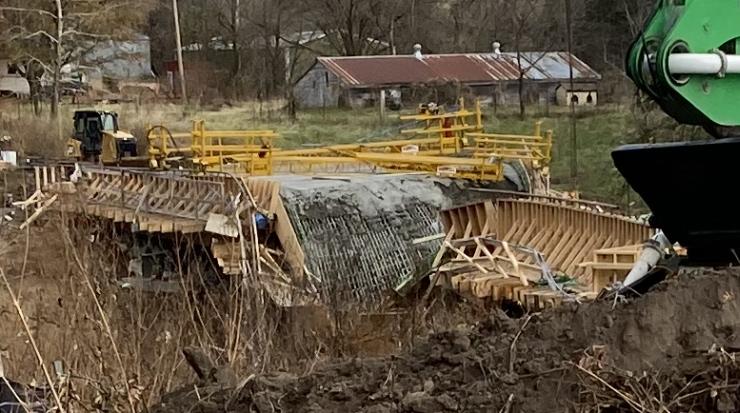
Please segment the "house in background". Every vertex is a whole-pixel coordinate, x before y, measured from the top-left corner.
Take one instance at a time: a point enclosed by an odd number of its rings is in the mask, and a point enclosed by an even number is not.
[[[10,60],[0,58],[0,96],[26,97],[30,95],[30,85],[16,65],[12,64]]]
[[[491,53],[439,54],[424,55],[419,48],[414,55],[393,55],[334,57],[318,57],[313,67],[295,84],[294,95],[300,108],[310,108],[346,106],[361,107],[374,104],[384,90],[402,90],[402,100],[407,103],[413,100],[414,90],[427,89],[458,88],[480,99],[482,103],[500,105],[519,104],[519,81],[520,73],[517,53],[503,53],[497,48]],[[574,81],[590,94],[596,103],[596,90],[601,77],[598,73],[576,57],[563,52],[522,52],[520,56],[524,82],[522,95],[527,103],[558,104],[557,91],[570,77],[570,65],[572,60]]]
[[[152,69],[150,43],[149,36],[138,34],[129,39],[119,40],[101,40],[90,44],[73,63],[66,65],[62,68],[63,83],[68,87],[72,88],[76,85],[94,95],[116,94],[131,97],[138,96],[144,93],[155,96],[159,94],[159,82]]]

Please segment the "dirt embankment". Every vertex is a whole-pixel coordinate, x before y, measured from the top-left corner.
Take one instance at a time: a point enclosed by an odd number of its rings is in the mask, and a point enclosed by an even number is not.
[[[326,412],[439,412],[446,411],[561,412],[621,411],[672,412],[731,412],[740,410],[740,373],[733,352],[740,349],[738,295],[740,291],[740,270],[722,272],[706,271],[686,272],[679,279],[668,281],[646,296],[624,303],[604,302],[568,307],[513,321],[498,311],[476,326],[430,336],[408,353],[380,358],[356,359],[319,367],[311,374],[301,377],[278,373],[250,376],[233,389],[202,386],[196,391],[191,387],[164,397],[152,410],[161,413],[178,411],[207,412]]]

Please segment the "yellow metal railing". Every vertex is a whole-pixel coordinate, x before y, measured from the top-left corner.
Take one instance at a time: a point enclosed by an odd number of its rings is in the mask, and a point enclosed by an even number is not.
[[[328,156],[345,155],[362,152],[385,153],[414,153],[428,155],[436,155],[451,154],[459,152],[458,147],[460,145],[457,138],[451,137],[446,137],[442,138],[427,138],[407,139],[351,144],[334,145],[316,148],[292,150],[280,150],[275,152],[275,157],[294,156]]]
[[[152,128],[148,136],[150,161],[154,167],[167,167],[167,160],[180,156],[205,170],[238,172],[253,175],[271,175],[275,172],[308,173],[331,172],[371,172],[379,168],[383,170],[419,172],[456,178],[499,181],[503,179],[503,163],[522,160],[528,168],[547,171],[552,155],[553,131],[542,132],[542,122],[537,122],[532,135],[495,134],[483,133],[480,103],[476,102],[475,111],[468,111],[461,100],[461,110],[448,113],[425,113],[401,118],[421,122],[428,127],[403,131],[404,135],[413,134],[421,137],[376,142],[345,144],[306,149],[284,150],[275,147],[274,142],[278,135],[270,130],[236,131],[206,129],[205,121],[194,121],[191,133],[172,134],[164,127]],[[466,119],[474,117],[472,124]]]
[[[553,133],[550,129],[543,134],[541,129],[542,121],[536,122],[533,135],[494,134],[480,133],[467,133],[466,137],[472,139],[472,146],[474,153],[473,157],[488,158],[499,158],[507,160],[519,160],[531,162],[534,168],[539,168],[548,166],[552,158]]]
[[[475,109],[472,111],[465,109],[465,102],[462,97],[459,101],[460,108],[456,111],[450,112],[426,112],[413,115],[400,116],[400,120],[409,120],[418,122],[420,127],[400,131],[404,135],[420,135],[429,138],[436,137],[440,142],[441,147],[445,146],[450,147],[450,144],[445,145],[443,140],[449,140],[454,143],[454,153],[459,153],[462,149],[463,140],[466,134],[472,132],[479,132],[483,130],[482,121],[482,113],[479,99],[476,100]]]
[[[175,156],[181,156],[189,158],[194,164],[199,165],[206,170],[215,171],[234,170],[255,175],[272,175],[272,155],[274,148],[274,141],[278,136],[274,131],[264,130],[207,130],[204,120],[193,121],[193,127],[191,133],[171,133],[166,127],[158,126],[150,129],[147,137],[148,141],[148,151],[151,167],[167,167],[168,158]]]
[[[431,156],[417,155],[393,154],[359,153],[355,155],[357,159],[388,170],[407,172],[422,172],[444,177],[478,180],[499,181],[503,179],[503,159],[492,162],[488,159],[480,159],[465,157]]]

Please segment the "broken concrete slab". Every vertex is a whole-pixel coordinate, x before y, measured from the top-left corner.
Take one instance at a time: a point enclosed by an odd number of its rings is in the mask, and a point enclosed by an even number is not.
[[[433,260],[443,240],[433,237],[443,231],[438,212],[461,202],[465,203],[480,195],[466,190],[469,183],[413,174],[395,174],[391,175],[348,175],[349,180],[316,180],[309,177],[293,176],[270,177],[280,182],[280,195],[304,254],[306,268],[322,280],[319,287],[324,301],[346,300],[377,301],[394,289],[407,283],[410,278],[418,279],[418,274],[430,269]],[[429,242],[419,243],[413,241],[430,237]],[[503,183],[498,187],[508,187],[509,183]]]

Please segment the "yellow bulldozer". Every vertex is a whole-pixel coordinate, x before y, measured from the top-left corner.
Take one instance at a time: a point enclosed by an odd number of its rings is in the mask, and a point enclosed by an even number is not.
[[[137,155],[137,146],[138,140],[130,133],[119,129],[117,112],[94,110],[81,110],[74,113],[74,132],[72,137],[67,141],[66,156],[80,161],[87,162],[101,163],[107,165],[120,164],[122,160],[135,159]]]

